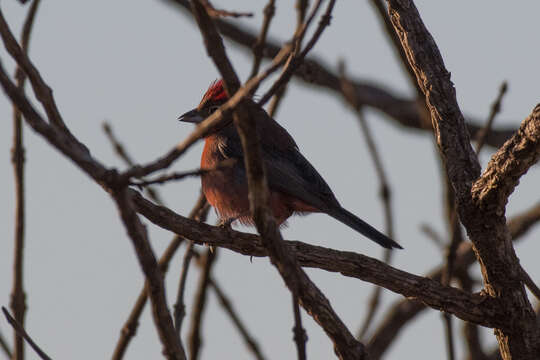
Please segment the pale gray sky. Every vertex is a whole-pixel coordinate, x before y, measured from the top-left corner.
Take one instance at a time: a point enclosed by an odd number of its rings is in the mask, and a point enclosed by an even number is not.
[[[53,90],[59,107],[71,131],[90,148],[94,156],[108,166],[121,166],[100,128],[106,118],[133,155],[139,162],[153,160],[187,135],[193,127],[175,121],[178,115],[195,106],[209,83],[219,76],[202,46],[200,33],[189,18],[161,1],[55,1],[41,3],[31,43],[31,57]],[[25,286],[27,290],[27,330],[54,359],[98,359],[110,357],[122,326],[144,279],[109,195],[29,129],[24,129],[27,152],[27,222],[25,262]],[[429,1],[415,1],[423,19],[437,43],[454,82],[462,112],[485,119],[502,80],[508,80],[510,88],[496,123],[517,126],[539,100],[538,1]],[[338,97],[293,81],[276,118],[295,138],[305,156],[316,166],[345,207],[380,229],[383,225],[382,206],[377,196],[378,183],[355,117]],[[396,253],[394,266],[420,275],[440,263],[440,250],[418,230],[425,221],[443,234],[439,164],[431,134],[404,130],[375,111],[366,112],[393,189],[397,239],[406,249]],[[292,316],[288,291],[274,268],[264,259],[253,259],[223,250],[213,271],[269,359],[293,359],[296,355],[292,339]],[[378,83],[402,95],[414,95],[381,28],[377,17],[367,1],[337,1],[331,24],[313,51],[333,68],[342,57],[351,75]],[[0,96],[0,139],[3,167],[0,187],[4,206],[0,207],[0,305],[9,305],[13,242],[13,175],[9,161],[12,129],[10,104]],[[379,257],[382,249],[326,215],[293,218],[282,234],[287,238]],[[336,274],[307,270],[351,330],[356,331],[364,316],[365,302],[373,286]],[[387,359],[403,359],[423,348],[422,359],[445,358],[441,314],[429,310],[411,324],[387,354]],[[203,359],[247,359],[251,357],[212,294],[204,320]],[[145,311],[138,333],[127,353],[129,359],[159,358],[161,349],[149,312]],[[197,195],[199,179],[191,179],[160,188],[170,208],[187,215]],[[540,172],[536,166],[524,177],[508,205],[510,216],[531,206],[539,200]],[[302,315],[309,338],[307,348],[309,359],[333,358],[332,344],[306,313]],[[540,279],[538,228],[516,247],[522,264],[536,280]],[[287,40],[296,23],[292,3],[278,0],[276,17],[271,28],[272,39]],[[258,30],[265,1],[215,1],[216,7],[255,12],[255,17],[240,22]],[[249,53],[227,42],[227,48],[238,73],[245,79],[252,65]],[[19,34],[24,12],[16,0],[1,2],[10,26]],[[169,305],[174,303],[181,257],[175,258],[167,279]],[[198,167],[200,144],[173,165],[176,171]],[[150,224],[152,246],[160,254],[172,235]],[[188,319],[183,329],[189,329],[189,314],[198,271],[190,272],[188,286]],[[400,296],[386,293],[381,313]],[[11,339],[11,330],[2,317],[0,331]],[[0,56],[5,66],[15,68],[2,47]],[[484,332],[487,345],[496,342],[490,330]],[[490,148],[482,158],[484,167],[492,152]],[[37,358],[29,349],[29,359]]]

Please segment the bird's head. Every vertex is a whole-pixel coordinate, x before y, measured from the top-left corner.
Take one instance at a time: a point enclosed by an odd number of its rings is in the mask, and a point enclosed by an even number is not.
[[[193,123],[199,123],[210,115],[228,100],[228,96],[223,85],[223,81],[222,79],[213,82],[205,93],[200,103],[196,108],[185,113],[181,115],[178,119],[181,121]]]

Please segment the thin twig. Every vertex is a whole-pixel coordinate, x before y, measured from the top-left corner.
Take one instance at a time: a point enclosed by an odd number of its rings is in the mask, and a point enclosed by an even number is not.
[[[490,113],[485,125],[478,133],[476,136],[477,141],[476,150],[477,155],[479,154],[485,143],[487,136],[491,129],[493,125],[494,120],[497,114],[500,112],[502,99],[507,91],[508,87],[507,81],[504,81],[500,86],[498,95],[491,107]]]
[[[189,340],[188,347],[189,345],[190,360],[195,360],[199,358],[200,351],[202,343],[201,335],[202,323],[202,318],[204,311],[206,308],[207,292],[209,284],[211,270],[216,258],[219,249],[214,249],[208,248],[202,258],[202,271],[200,275],[199,282],[194,299],[191,321],[191,328],[188,336]]]
[[[62,118],[58,109],[50,87],[45,82],[38,71],[25,52],[19,45],[10,30],[1,10],[0,11],[0,33],[7,51],[23,70],[29,79],[36,97],[43,106],[50,122],[53,124],[72,140],[80,145],[82,145],[69,131]]]
[[[357,99],[360,104],[376,109],[387,115],[385,119],[409,128],[432,132],[431,119],[426,115],[425,106],[419,106],[418,97],[408,98],[396,96],[396,91],[390,91],[387,86],[377,86],[371,81],[355,80],[353,82]],[[331,68],[315,57],[309,56],[292,76],[312,86],[316,86],[340,95],[341,91],[339,77]],[[216,19],[216,23],[222,35],[242,47],[251,49],[256,42],[258,35],[245,28],[226,20]],[[493,147],[498,148],[513,135],[516,130],[515,126],[508,126],[490,130],[485,143]],[[262,55],[267,58],[273,58],[280,50],[282,45],[267,39]],[[467,128],[472,137],[482,128],[476,124],[480,121],[467,115]],[[189,0],[166,0],[165,2],[176,5],[176,8],[184,10],[183,14],[190,12]]]
[[[488,360],[486,355],[483,349],[481,342],[478,325],[468,322],[464,322],[463,327],[463,335],[468,353],[468,359],[473,360]],[[456,271],[456,276],[463,290],[469,292],[473,292],[473,287],[475,282],[470,275],[468,269],[464,269],[461,271]]]
[[[540,300],[540,288],[537,286],[528,273],[524,270],[522,266],[520,266],[524,283],[534,296],[539,300]]]
[[[200,1],[202,2],[206,9],[209,15],[214,18],[227,17],[232,17],[236,18],[243,17],[252,17],[254,13],[248,12],[239,12],[231,11],[216,9],[214,7],[210,2],[209,0],[204,0]]]
[[[2,306],[2,310],[6,318],[9,323],[19,335],[27,341],[30,346],[31,346],[41,359],[46,360],[51,360],[51,358],[34,342],[25,330],[23,326],[15,319],[11,316],[6,308]]]
[[[455,345],[453,328],[452,315],[447,313],[443,313],[442,315],[444,320],[444,325],[446,337],[447,352],[448,360],[455,360]]]
[[[135,163],[123,144],[119,140],[116,136],[109,122],[104,120],[102,127],[117,156],[124,161],[125,164],[131,167],[135,165]],[[157,192],[151,187],[146,187],[145,191],[152,200],[160,204],[164,204],[163,200]]]
[[[181,331],[183,320],[185,317],[186,312],[185,309],[186,308],[184,298],[186,282],[191,260],[193,256],[193,251],[194,243],[188,240],[188,244],[184,255],[177,294],[176,301],[174,308],[174,312],[175,328],[179,336],[181,336]]]
[[[275,117],[276,115],[277,110],[283,99],[287,91],[287,86],[284,86],[277,90],[277,91],[275,95],[273,96],[269,106],[268,107],[268,113],[270,117]]]
[[[255,43],[252,48],[254,58],[251,72],[249,78],[250,79],[254,78],[258,74],[262,60],[263,56],[263,52],[270,24],[274,16],[275,12],[275,0],[270,0],[263,10],[264,16],[263,21],[259,35]],[[255,87],[252,92],[254,93],[258,87]]]
[[[345,99],[354,110],[361,128],[369,152],[372,159],[379,182],[379,192],[384,211],[386,235],[392,239],[394,238],[394,223],[391,202],[391,189],[388,182],[385,170],[371,131],[362,112],[362,108],[358,103],[354,94],[354,88],[351,82],[346,75],[344,62],[340,60],[339,67],[339,72],[341,81],[342,93]],[[369,301],[369,308],[366,316],[358,334],[358,339],[364,339],[368,329],[374,318],[379,306],[382,292],[382,288],[375,286]],[[385,248],[382,260],[386,263],[390,263],[393,251]]]
[[[7,358],[10,359],[12,358],[12,352],[6,340],[2,334],[1,332],[0,335],[0,347],[4,352],[5,353]]]
[[[256,340],[251,336],[247,330],[246,326],[243,324],[232,305],[232,303],[216,281],[210,276],[209,282],[211,287],[212,287],[218,298],[219,302],[227,313],[242,336],[249,350],[251,350],[256,358],[256,359],[261,360],[266,360],[262,353]]]
[[[310,40],[306,46],[301,52],[298,47],[294,49],[296,55],[291,57],[288,62],[279,78],[274,83],[270,89],[266,92],[258,102],[262,106],[283,86],[289,81],[296,69],[300,66],[308,52],[311,50],[322,34],[325,28],[330,24],[331,14],[336,0],[330,0],[327,7],[326,11],[322,16],[318,26]],[[295,34],[294,43],[299,44],[305,34],[308,27],[315,15],[321,3],[320,0],[313,6],[313,10],[301,29],[300,34]]]
[[[215,171],[217,171],[232,167],[236,163],[236,159],[225,159],[215,166],[208,168],[200,168],[195,170],[183,172],[177,172],[170,174],[166,174],[159,177],[155,179],[150,180],[146,180],[134,182],[133,180],[130,184],[141,188],[156,184],[160,185],[170,181],[175,181],[184,179],[187,177],[192,177],[199,176]]]
[[[141,267],[148,283],[149,291],[149,295],[152,305],[153,318],[155,323],[160,340],[163,346],[163,354],[167,359],[182,360],[186,359],[184,349],[179,338],[175,332],[172,318],[167,305],[163,280],[163,275],[159,268],[158,264],[149,242],[146,230],[139,218],[133,207],[132,201],[129,190],[125,189],[121,189],[112,193],[121,217],[122,221],[131,240]]]
[[[302,322],[298,295],[292,292],[292,299],[293,311],[295,322],[293,329],[293,338],[297,348],[298,360],[306,360],[306,349],[307,335],[305,330],[302,325]]]
[[[13,132],[12,161],[14,172],[15,194],[15,219],[14,242],[13,284],[10,302],[10,307],[15,317],[16,321],[24,327],[25,314],[27,309],[26,298],[23,281],[24,270],[25,218],[25,174],[24,169],[25,155],[25,149],[23,143],[23,137],[22,114],[14,104],[13,109]],[[28,54],[29,44],[34,22],[35,16],[41,0],[34,0],[29,9],[24,23],[21,38],[21,48],[24,53]],[[15,330],[14,335],[13,360],[24,360],[24,340]],[[26,76],[22,68],[18,65],[15,72],[15,77],[17,81],[17,88],[24,92]]]
[[[337,356],[352,358],[362,358],[366,356],[363,345],[354,338],[343,322],[337,315],[324,295],[309,278],[298,264],[295,253],[286,248],[272,213],[268,207],[269,193],[260,152],[260,148],[256,131],[256,119],[247,103],[241,102],[233,115],[235,124],[242,143],[247,178],[250,207],[257,230],[261,235],[261,239],[272,263],[279,272],[290,291],[300,296],[301,304],[325,331],[334,344]],[[222,41],[213,23],[204,9],[196,0],[192,0],[192,10],[205,40],[206,48],[223,78],[228,92],[237,90],[237,79],[231,64],[222,45]]]
[[[420,230],[428,237],[428,239],[432,240],[435,245],[440,249],[442,249],[446,246],[440,234],[430,225],[426,223],[422,223],[420,226]]]
[[[384,26],[384,29],[387,36],[391,41],[393,49],[398,53],[402,67],[407,73],[410,81],[413,87],[415,88],[418,99],[423,99],[424,95],[418,85],[414,72],[409,65],[406,55],[401,46],[400,41],[396,33],[393,28],[388,12],[383,0],[371,0],[370,2],[374,7],[378,15]]]

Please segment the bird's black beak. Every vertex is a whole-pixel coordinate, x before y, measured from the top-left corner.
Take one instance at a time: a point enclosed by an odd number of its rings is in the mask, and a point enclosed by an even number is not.
[[[205,118],[201,116],[200,113],[198,109],[194,109],[185,113],[178,117],[179,122],[180,121],[192,123],[200,123]]]

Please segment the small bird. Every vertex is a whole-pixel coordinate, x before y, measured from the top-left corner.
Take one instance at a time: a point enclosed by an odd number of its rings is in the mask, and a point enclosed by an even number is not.
[[[270,206],[278,225],[283,224],[292,214],[325,213],[352,228],[385,248],[402,248],[400,245],[342,207],[323,178],[300,152],[296,143],[289,133],[254,102],[249,99],[246,103],[252,116],[256,117],[256,126],[270,194]],[[216,210],[223,222],[228,223],[237,220],[246,225],[253,225],[253,220],[249,208],[247,177],[243,159],[243,151],[240,139],[235,126],[230,118],[222,127],[206,135],[201,160],[201,168],[214,168],[224,161],[230,159],[235,160],[231,166],[219,168],[201,175],[202,189],[208,201]],[[229,99],[221,79],[212,83],[204,95],[198,107],[180,116],[178,120],[193,123],[199,123],[215,111]]]

